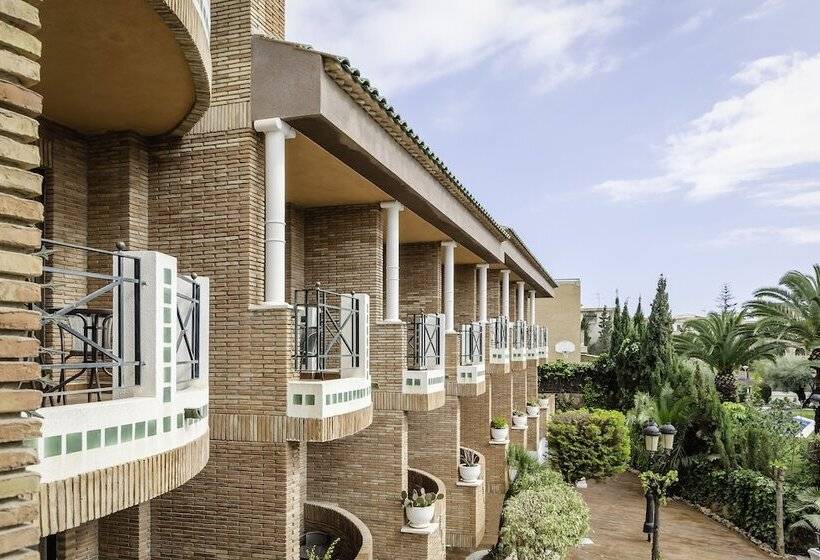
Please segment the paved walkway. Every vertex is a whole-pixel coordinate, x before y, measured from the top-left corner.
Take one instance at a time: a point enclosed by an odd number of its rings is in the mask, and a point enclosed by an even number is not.
[[[637,476],[625,473],[602,483],[590,482],[587,490],[581,490],[591,512],[591,530],[589,536],[594,543],[580,547],[569,556],[573,560],[617,560],[650,559],[651,549],[645,535],[641,532],[644,520],[645,502]],[[768,555],[733,531],[710,519],[688,506],[670,501],[661,511],[661,548],[664,560],[757,560],[769,559]]]

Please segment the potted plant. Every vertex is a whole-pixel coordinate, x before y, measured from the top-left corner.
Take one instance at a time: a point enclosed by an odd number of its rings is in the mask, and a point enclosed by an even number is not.
[[[491,424],[491,436],[493,441],[498,442],[506,442],[509,437],[509,426],[505,418],[498,416],[492,419]]]
[[[540,409],[539,403],[536,401],[527,401],[526,406],[526,411],[528,416],[534,417],[539,415]]]
[[[406,513],[410,527],[422,529],[428,527],[432,521],[435,513],[435,501],[444,499],[444,494],[427,493],[423,487],[419,489],[414,489],[412,495],[405,491],[401,491],[401,501]]]
[[[512,414],[512,419],[514,427],[522,428],[527,426],[527,416],[518,410],[514,410]]]
[[[549,407],[549,399],[547,394],[545,393],[541,393],[538,397],[538,404],[541,409],[548,409]]]
[[[478,481],[481,471],[481,467],[479,463],[480,459],[478,454],[474,451],[466,448],[460,448],[460,454],[459,475],[462,481],[467,482],[474,482]]]

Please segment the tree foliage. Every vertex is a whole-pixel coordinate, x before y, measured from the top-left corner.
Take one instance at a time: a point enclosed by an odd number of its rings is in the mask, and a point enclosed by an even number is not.
[[[781,340],[790,345],[803,350],[808,354],[811,350],[820,346],[820,264],[814,264],[812,274],[806,274],[795,270],[787,272],[780,278],[778,286],[761,288],[754,292],[754,299],[746,304],[747,313],[757,321],[757,331],[761,335]]]
[[[582,410],[568,411],[556,415],[551,419],[547,437],[553,466],[561,473],[568,482],[574,482],[582,478],[597,479],[606,478],[625,469],[630,455],[630,446],[625,417],[621,412],[609,410]]]
[[[676,337],[676,349],[683,355],[703,361],[711,368],[715,375],[715,384],[724,401],[736,401],[736,386],[735,373],[740,367],[762,359],[773,360],[781,347],[775,342],[760,339],[755,333],[753,326],[746,321],[745,311],[738,312],[730,310],[723,312],[711,312],[705,317],[694,319],[688,322],[686,331]]]

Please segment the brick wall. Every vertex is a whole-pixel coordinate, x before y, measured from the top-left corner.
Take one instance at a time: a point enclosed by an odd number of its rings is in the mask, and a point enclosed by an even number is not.
[[[442,480],[446,488],[447,510],[447,543],[462,546],[477,546],[483,537],[484,525],[484,488],[458,486],[458,473],[461,423],[459,397],[447,396],[444,406],[428,412],[407,412],[409,459],[409,466],[429,472]]]
[[[305,467],[305,446],[294,443],[272,444],[257,442],[221,441],[212,439],[209,462],[204,470],[187,484],[152,501],[152,558],[167,560],[197,559],[210,560],[260,559],[280,558],[289,560],[298,558],[298,545],[301,526],[304,485],[299,483]]]
[[[151,502],[144,502],[136,506],[122,510],[114,514],[99,519],[99,560],[149,560],[151,555]]]
[[[441,313],[442,306],[441,242],[431,242],[429,243],[412,243],[400,245],[399,262],[399,319],[406,320],[412,314],[421,312],[428,313]]]
[[[304,281],[307,286],[313,286],[318,280],[324,288],[339,292],[369,293],[371,325],[383,318],[383,214],[378,204],[357,206],[340,206],[304,209]]]
[[[30,361],[38,352],[39,342],[29,334],[40,327],[39,314],[27,310],[27,304],[40,301],[40,290],[32,281],[42,275],[42,260],[32,255],[40,246],[39,225],[43,218],[43,206],[37,199],[42,195],[42,178],[31,170],[40,165],[37,118],[42,108],[42,98],[30,89],[39,81],[40,44],[35,36],[40,27],[38,10],[39,2],[0,2],[0,19],[4,20],[3,39],[0,49],[0,106],[4,108],[0,133],[0,332],[0,415],[4,421],[0,425],[0,517],[0,554],[24,558],[23,549],[37,546],[39,539],[39,503],[35,498],[40,478],[25,468],[37,462],[36,451],[22,444],[24,439],[39,437],[40,420],[21,416],[21,412],[39,408],[40,391],[19,388],[20,384],[39,378],[39,367]],[[28,550],[29,557],[37,555],[36,551]]]
[[[373,538],[374,560],[414,560],[437,557],[427,555],[421,546],[427,546],[429,539],[422,540],[415,535],[402,534],[400,530],[404,523],[404,514],[399,499],[400,492],[407,487],[408,447],[408,435],[406,413],[399,411],[375,410],[372,426],[359,433],[333,442],[308,444],[308,499],[333,501],[360,518],[370,529]]]
[[[498,317],[501,313],[500,285],[501,275],[499,270],[490,269],[488,270],[487,291],[488,304],[487,308],[488,318]]]
[[[62,532],[57,535],[57,552],[59,560],[97,560],[101,558],[98,551],[98,537],[99,533],[98,520],[85,523],[75,528]]]
[[[43,229],[45,238],[87,246],[88,200],[87,170],[88,152],[87,141],[83,136],[71,130],[45,120],[41,126],[43,161],[41,169],[44,176],[43,185],[43,198],[45,214]],[[86,294],[87,288],[85,278],[60,276],[47,280],[54,285],[54,289],[44,291],[44,304],[50,307],[61,306]],[[79,250],[61,248],[49,258],[49,262],[55,267],[85,270],[87,265],[87,254]]]
[[[286,210],[286,245],[286,284],[285,295],[286,301],[293,302],[294,290],[306,288],[304,275],[305,257],[304,250],[305,246],[304,241],[305,230],[304,213],[303,209],[287,203]]]
[[[458,265],[454,267],[454,324],[457,329],[459,325],[473,322],[478,319],[477,300],[477,277],[475,265]]]

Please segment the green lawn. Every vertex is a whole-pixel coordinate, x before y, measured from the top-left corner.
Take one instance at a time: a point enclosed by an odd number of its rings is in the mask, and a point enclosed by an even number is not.
[[[795,416],[801,416],[809,419],[814,420],[815,412],[813,409],[808,408],[793,410]]]

